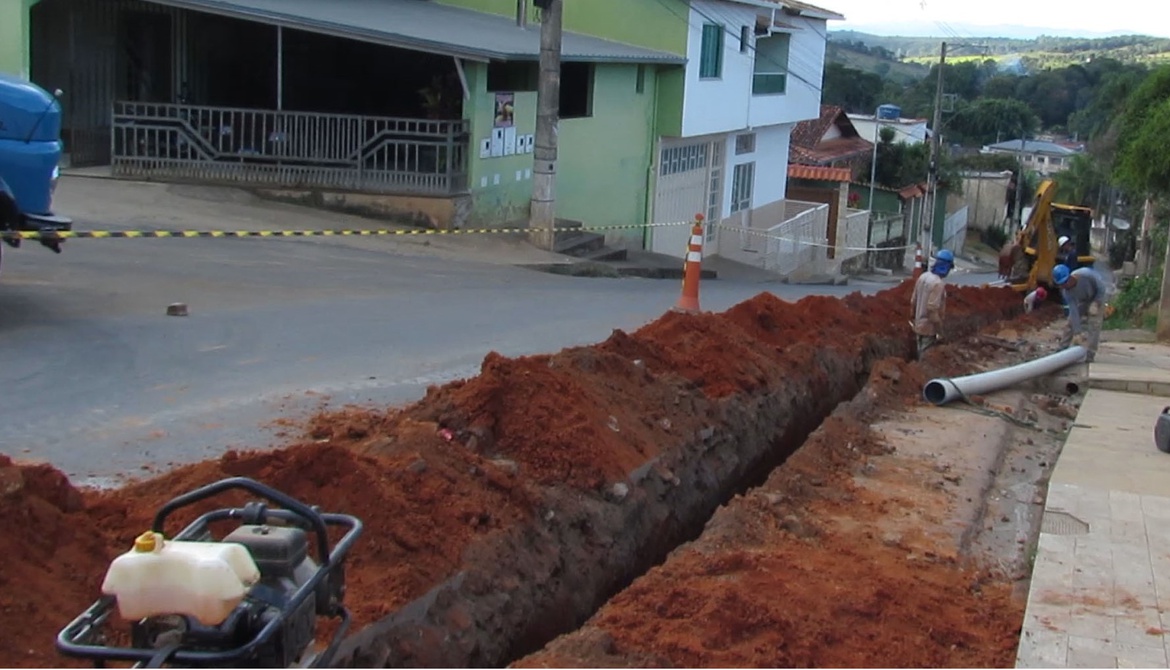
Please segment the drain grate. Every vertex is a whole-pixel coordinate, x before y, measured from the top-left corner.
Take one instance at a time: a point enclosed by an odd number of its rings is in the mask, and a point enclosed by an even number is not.
[[[1046,511],[1043,516],[1041,528],[1041,532],[1056,535],[1080,535],[1087,534],[1090,529],[1089,524],[1065,512],[1053,511]]]

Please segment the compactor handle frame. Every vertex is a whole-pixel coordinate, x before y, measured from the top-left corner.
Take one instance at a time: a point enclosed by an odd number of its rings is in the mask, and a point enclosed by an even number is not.
[[[165,661],[187,667],[241,667],[264,644],[276,635],[286,623],[290,612],[295,612],[319,587],[341,563],[362,532],[362,523],[358,518],[345,514],[323,513],[277,490],[248,478],[238,477],[219,481],[182,495],[170,501],[156,513],[152,526],[153,531],[162,533],[167,517],[177,510],[232,489],[243,489],[279,505],[282,509],[270,509],[250,503],[247,507],[219,509],[201,515],[172,539],[191,540],[206,536],[209,523],[228,519],[253,520],[278,519],[287,523],[308,524],[317,536],[320,565],[313,575],[297,589],[279,615],[269,620],[254,638],[236,648],[217,651],[195,651],[173,648],[164,650],[106,646],[100,643],[104,626],[115,611],[116,601],[112,596],[102,596],[58,634],[56,644],[58,651],[67,656],[92,660],[97,668],[109,662],[135,662],[137,667],[157,667]],[[324,667],[330,663],[350,623],[350,613],[339,602],[333,616],[342,619],[327,648],[315,660],[314,667]],[[330,552],[328,545],[328,526],[343,526],[348,529]]]

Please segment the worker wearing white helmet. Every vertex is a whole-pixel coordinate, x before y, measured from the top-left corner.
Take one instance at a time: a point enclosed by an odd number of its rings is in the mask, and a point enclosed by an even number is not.
[[[1058,265],[1053,268],[1052,276],[1053,283],[1062,291],[1068,311],[1068,321],[1061,340],[1061,346],[1067,348],[1072,344],[1074,338],[1083,336],[1085,345],[1088,352],[1086,360],[1092,362],[1098,347],[1104,314],[1103,307],[1108,296],[1108,287],[1102,277],[1094,270],[1088,267],[1071,270],[1067,265]]]
[[[1058,240],[1058,248],[1056,256],[1056,262],[1070,268],[1070,270],[1076,269],[1079,265],[1075,244],[1068,236],[1060,236]]]

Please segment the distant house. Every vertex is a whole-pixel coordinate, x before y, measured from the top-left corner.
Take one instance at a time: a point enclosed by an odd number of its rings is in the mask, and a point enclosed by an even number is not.
[[[1046,176],[1061,172],[1067,168],[1070,160],[1073,156],[1083,153],[1084,148],[1081,144],[1033,139],[1015,139],[985,146],[981,152],[987,154],[1007,154],[1015,156],[1022,156],[1025,168],[1036,171]]]
[[[797,123],[792,133],[788,160],[794,164],[849,168],[855,177],[863,173],[868,176],[874,145],[871,141],[862,137],[842,107],[822,104],[818,118]]]
[[[895,131],[893,142],[904,144],[920,144],[928,141],[930,134],[927,119],[900,118],[896,119],[878,119],[875,115],[855,114],[848,114],[849,118],[861,136],[872,141],[876,137],[880,137],[880,129],[889,127]]]

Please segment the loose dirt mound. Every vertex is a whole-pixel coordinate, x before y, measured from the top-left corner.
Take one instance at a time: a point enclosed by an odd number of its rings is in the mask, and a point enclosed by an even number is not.
[[[1025,603],[1013,596],[1012,581],[959,562],[937,529],[924,527],[901,533],[883,533],[883,521],[907,514],[914,502],[855,483],[856,472],[875,462],[894,468],[895,450],[878,440],[869,425],[884,413],[920,403],[921,385],[932,376],[973,372],[973,362],[943,346],[934,358],[921,364],[886,358],[874,365],[863,395],[837,409],[796,453],[763,484],[716,512],[701,536],[610,600],[584,628],[554,641],[542,651],[520,660],[513,667],[1010,667],[1014,660]],[[938,492],[936,503],[946,508],[946,493]]]
[[[53,651],[52,640],[58,630],[82,609],[97,593],[110,557],[107,537],[93,528],[82,508],[82,498],[61,473],[45,465],[16,465],[6,456],[0,455],[0,584],[0,659],[5,665],[25,667],[57,667],[64,661]]]
[[[679,459],[678,449],[720,429],[735,432],[728,419],[748,411],[768,393],[838,394],[859,382],[877,354],[907,356],[914,346],[907,326],[910,286],[903,285],[872,297],[808,298],[793,305],[765,293],[724,313],[689,316],[671,313],[631,334],[617,331],[603,343],[550,355],[510,359],[491,353],[476,378],[430,389],[424,399],[401,410],[347,409],[314,417],[300,442],[271,453],[232,453],[112,492],[78,495],[58,473],[46,467],[17,468],[3,461],[1,484],[19,472],[23,485],[6,495],[0,485],[0,543],[9,559],[0,581],[22,586],[0,591],[0,629],[33,631],[36,639],[4,636],[4,660],[16,665],[58,663],[51,642],[56,631],[94,599],[109,559],[129,547],[161,504],[173,496],[227,476],[251,476],[322,509],[355,514],[365,521],[365,532],[349,563],[347,601],[355,611],[357,629],[404,605],[463,568],[472,546],[545,517],[553,491],[559,518],[580,518],[568,532],[587,532],[592,514],[626,515],[614,486],[629,486],[631,472],[659,459]],[[949,310],[957,329],[1019,312],[1019,296],[1007,290],[951,289]],[[605,555],[608,538],[596,537],[577,553]],[[829,370],[816,363],[825,347],[839,351]],[[177,516],[171,533],[192,516]],[[703,482],[718,491],[726,482]],[[497,637],[514,632],[484,631]],[[802,424],[820,417],[799,417]]]

